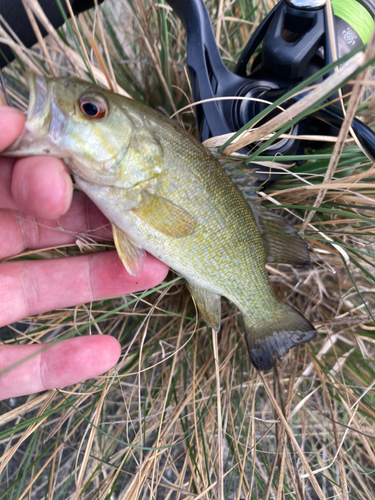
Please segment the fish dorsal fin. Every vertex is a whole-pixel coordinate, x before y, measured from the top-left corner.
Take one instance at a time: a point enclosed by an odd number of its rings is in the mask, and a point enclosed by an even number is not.
[[[135,276],[139,276],[143,268],[144,263],[146,255],[145,250],[141,248],[136,246],[129,238],[126,233],[121,230],[116,226],[112,223],[112,229],[115,246],[119,256],[125,268],[130,275]]]
[[[245,165],[245,160],[243,157],[229,156],[218,152],[216,148],[209,148],[210,152],[216,159],[234,184],[242,191],[246,191],[255,196],[257,191],[260,189],[259,178],[255,176],[255,172],[259,169],[258,164],[252,163]]]
[[[257,193],[260,189],[259,182],[259,178],[254,175],[259,167],[256,163],[245,165],[243,158],[239,158],[223,155],[216,150],[210,149],[211,152],[225,170],[232,181],[242,193],[244,197],[251,209],[260,232],[267,257],[268,263],[306,264],[310,262],[308,247],[306,241],[298,235],[296,230],[287,219],[260,205]]]
[[[256,222],[259,229],[267,257],[268,263],[308,264],[310,261],[307,243],[304,239],[299,236],[296,230],[287,219],[262,206],[254,197],[254,201],[247,199],[248,203],[251,208]]]
[[[192,284],[188,282],[188,286],[189,290],[195,301],[199,311],[203,318],[210,327],[219,332],[220,327],[221,317],[221,306],[220,295],[211,292],[201,287]]]
[[[186,236],[192,232],[195,226],[195,220],[188,212],[167,199],[154,195],[145,190],[142,193],[142,201],[140,205],[132,210],[135,214],[155,229],[167,236],[176,237]]]

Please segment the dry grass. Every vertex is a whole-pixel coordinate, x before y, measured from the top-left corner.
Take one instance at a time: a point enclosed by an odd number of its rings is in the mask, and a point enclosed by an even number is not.
[[[267,205],[284,207],[284,211],[304,233],[312,248],[312,266],[297,269],[287,265],[269,266],[270,278],[279,296],[311,318],[318,330],[318,338],[306,346],[291,351],[271,373],[259,374],[249,363],[236,308],[224,300],[222,328],[218,338],[197,319],[194,307],[182,281],[173,276],[157,290],[41,315],[10,326],[8,342],[34,343],[71,334],[86,334],[95,329],[118,337],[124,353],[118,366],[105,376],[66,389],[1,403],[0,499],[91,499],[182,498],[254,499],[369,499],[375,497],[375,462],[374,325],[375,208],[374,167],[353,142],[344,142],[342,153],[326,176],[333,148],[305,155],[306,163],[288,172],[263,195]],[[27,95],[23,73],[25,68],[48,74],[74,74],[130,95],[170,114],[188,104],[190,95],[185,69],[185,35],[182,27],[165,2],[120,0],[81,16],[58,35],[54,30],[38,49],[25,50],[0,28],[0,42],[6,38],[19,57],[4,73],[9,94],[16,105],[26,107]],[[232,68],[242,46],[272,3],[268,1],[230,2],[218,0],[207,3],[225,62]],[[45,258],[103,249],[85,240],[78,246],[28,254],[25,258]],[[361,113],[370,125],[374,122],[372,93],[362,93]],[[194,121],[190,110],[178,116],[187,128],[193,128]],[[35,0],[27,0],[31,12],[44,22]],[[366,76],[367,91],[373,82]]]

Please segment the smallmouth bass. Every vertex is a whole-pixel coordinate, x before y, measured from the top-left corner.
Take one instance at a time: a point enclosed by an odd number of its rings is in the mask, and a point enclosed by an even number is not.
[[[230,178],[215,156],[178,125],[144,105],[76,78],[46,79],[29,74],[30,98],[27,120],[23,134],[5,154],[20,156],[46,154],[64,158],[77,184],[93,201],[111,222],[117,251],[127,271],[133,275],[139,275],[142,269],[146,250],[183,276],[203,318],[214,330],[220,330],[221,296],[225,296],[239,308],[243,315],[247,345],[252,363],[258,370],[268,370],[292,347],[310,341],[316,334],[314,327],[297,311],[282,301],[275,295],[265,269],[265,262],[290,263],[308,262],[307,246],[285,219],[262,207],[256,200],[246,199]]]

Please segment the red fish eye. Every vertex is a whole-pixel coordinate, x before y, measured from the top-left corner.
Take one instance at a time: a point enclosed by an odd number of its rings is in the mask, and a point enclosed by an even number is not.
[[[79,107],[82,113],[87,117],[93,119],[100,119],[106,116],[107,112],[108,112],[108,108],[104,102],[90,98],[81,98],[79,101]]]

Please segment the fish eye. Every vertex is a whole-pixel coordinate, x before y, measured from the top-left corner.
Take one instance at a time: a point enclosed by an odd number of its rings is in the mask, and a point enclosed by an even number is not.
[[[98,97],[88,96],[84,96],[79,99],[79,108],[83,115],[91,119],[100,119],[106,116],[108,112],[108,105],[105,100]]]

